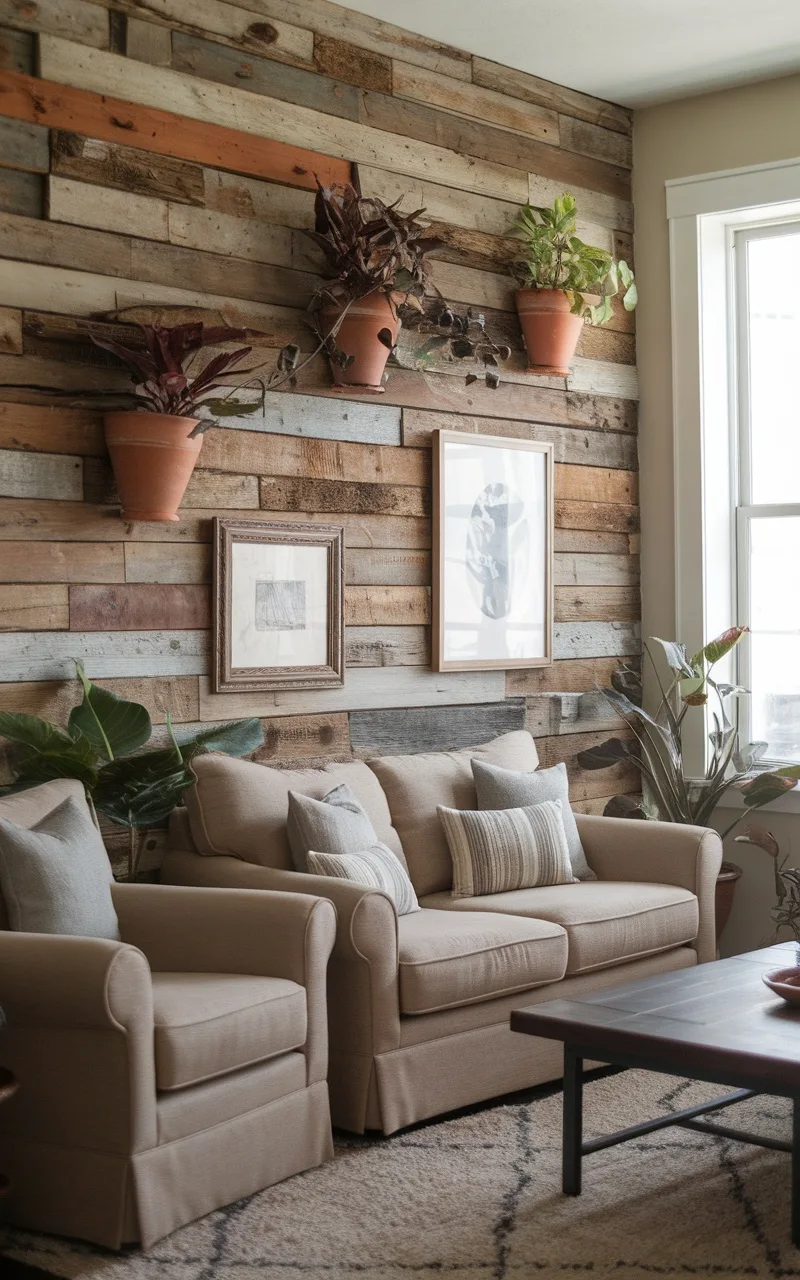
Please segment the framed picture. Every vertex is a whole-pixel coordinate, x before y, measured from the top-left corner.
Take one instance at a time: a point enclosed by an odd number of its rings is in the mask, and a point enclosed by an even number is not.
[[[214,607],[214,691],[219,692],[327,688],[344,683],[343,571],[344,530],[339,526],[240,520],[215,517],[214,521],[213,587]]]
[[[544,666],[552,663],[553,594],[553,446],[549,444],[439,430],[434,441],[433,666],[437,671]]]

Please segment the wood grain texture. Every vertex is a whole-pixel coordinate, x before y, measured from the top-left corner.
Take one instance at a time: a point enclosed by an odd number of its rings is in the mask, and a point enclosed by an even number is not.
[[[641,649],[640,628],[638,622],[567,621],[554,624],[554,657],[558,659],[637,655]]]
[[[17,355],[22,354],[23,347],[22,330],[22,314],[20,310],[12,308],[0,308],[0,353]]]
[[[64,585],[25,584],[21,585],[0,585],[0,630],[5,632],[34,631],[38,630],[49,631],[66,629],[69,625],[68,588]]]
[[[0,497],[78,500],[82,499],[83,485],[82,476],[83,462],[77,458],[47,454],[27,454],[8,449],[0,449]]]
[[[576,586],[630,586],[639,582],[639,556],[630,554],[624,555],[558,552],[554,558],[554,584],[559,587]]]
[[[476,84],[495,89],[524,101],[627,134],[632,133],[632,112],[627,109],[555,84],[532,75],[476,56],[472,61],[472,79]]]
[[[75,674],[74,657],[79,655],[90,678],[95,680],[110,677],[140,677],[198,675],[210,669],[210,631],[169,631],[136,632],[17,631],[0,637],[0,682],[19,682],[23,680],[50,681],[73,679]]]
[[[172,543],[128,542],[123,545],[124,557],[124,581],[131,583],[166,583],[211,584],[211,548],[209,544],[191,543],[184,545]]]
[[[562,147],[629,169],[632,167],[632,140],[630,136],[566,115],[559,115],[559,133]]]
[[[398,96],[437,107],[540,139],[556,146],[559,144],[559,122],[557,113],[546,108],[512,99],[506,94],[461,81],[395,60],[393,65],[392,84],[388,90]]]
[[[258,508],[258,481],[255,476],[229,475],[197,467],[189,480],[181,502],[182,509],[218,507],[226,509],[253,510]],[[86,501],[102,505],[119,502],[110,465],[105,460],[86,458],[84,465],[84,497]]]
[[[551,693],[578,694],[594,690],[596,686],[608,685],[614,672],[618,670],[623,660],[619,657],[571,659],[557,661],[547,667],[507,671],[506,682],[507,695],[515,696]]]
[[[134,226],[139,237],[166,241],[169,237],[169,210],[166,202],[146,196],[106,189],[67,178],[51,176],[48,182],[48,215],[51,222],[59,222],[125,234]]]
[[[433,432],[438,429],[452,430],[506,437],[510,439],[528,439],[553,443],[555,463],[577,464],[583,468],[615,467],[631,471],[638,467],[637,447],[635,438],[623,433],[583,430],[578,427],[562,427],[555,425],[494,418],[489,419],[475,415],[437,413],[407,408],[402,411],[402,439],[404,445],[420,448],[431,448]]]
[[[361,88],[387,93],[392,93],[393,82],[392,59],[383,54],[369,50],[335,37],[317,32],[314,36],[314,63],[319,71],[332,78]]]
[[[211,626],[211,611],[210,590],[207,586],[148,584],[114,586],[80,585],[69,588],[69,626],[72,631],[126,631],[193,630]]]
[[[150,151],[54,128],[51,133],[51,172],[55,175],[139,195],[193,205],[202,205],[205,200],[205,180],[203,166]]]
[[[47,174],[49,167],[49,148],[48,129],[20,120],[0,118],[0,166],[36,174]]]
[[[0,211],[32,218],[42,218],[44,210],[45,191],[42,177],[38,174],[0,167]]]
[[[145,22],[136,17],[128,16],[126,23],[125,54],[130,58],[156,65],[166,66],[170,65],[172,53],[170,29],[152,22]]]
[[[430,591],[427,586],[347,586],[345,593],[345,621],[348,626],[427,626],[431,620]]]
[[[430,636],[428,626],[402,626],[351,626],[346,629],[345,641],[347,667],[428,667],[430,663]]]
[[[242,430],[232,434],[223,431],[206,433],[201,457],[203,466],[220,471],[277,476],[296,476],[324,480],[345,480],[354,483],[421,486],[430,480],[430,455],[422,450],[287,436],[276,436]]]
[[[265,742],[250,758],[258,763],[271,764],[284,764],[288,761],[315,759],[322,756],[341,759],[351,756],[348,716],[345,712],[334,714],[262,719]]]
[[[254,139],[250,131],[245,132],[204,121],[182,117],[175,112],[116,98],[112,93],[118,86],[98,92],[3,71],[0,75],[0,92],[4,115],[81,134],[86,137],[130,144],[137,148],[313,190],[315,173],[326,182],[348,181],[351,172],[349,162],[268,138]],[[130,64],[131,69],[142,68],[144,64]],[[159,67],[157,75],[167,74]]]
[[[92,543],[10,541],[4,543],[0,552],[0,582],[29,583],[120,583],[126,581],[123,543]]]
[[[639,586],[603,586],[565,587],[555,587],[555,617],[557,621],[581,621],[588,620],[613,621],[636,620],[640,616],[641,608]]]
[[[347,585],[386,585],[409,586],[428,585],[431,580],[431,564],[430,555],[427,551],[377,550],[351,550],[345,565]]]
[[[0,0],[0,25],[38,33],[60,34],[67,30],[74,40],[103,49],[109,48],[109,22],[107,12],[88,0]]]
[[[635,505],[638,501],[638,477],[637,472],[597,467],[591,469],[584,466],[555,464],[555,493],[557,499],[572,500],[578,502],[594,502]]]
[[[594,691],[564,694],[552,693],[529,696],[526,701],[525,726],[534,737],[587,733],[595,733],[601,730],[615,733],[624,726],[601,693]]]
[[[641,788],[640,776],[634,766],[625,764],[605,770],[587,771],[580,768],[576,758],[579,752],[601,744],[608,736],[607,730],[595,733],[591,732],[540,738],[537,743],[541,767],[549,767],[562,761],[567,765],[570,800],[582,801],[601,796],[622,793],[634,793]],[[633,736],[624,731],[616,735],[623,739],[629,739]]]
[[[313,35],[311,31],[279,20],[260,23],[247,8],[220,0],[197,0],[188,11],[184,0],[148,0],[144,6],[140,0],[113,0],[114,8],[135,16],[145,11],[152,23],[164,22],[174,32],[173,39],[182,32],[208,34],[216,41],[232,45],[237,49],[267,54],[278,61],[307,66],[311,64],[313,53]],[[126,48],[129,57],[136,56]]]
[[[103,685],[118,697],[139,702],[147,708],[154,725],[165,723],[167,711],[175,723],[198,720],[198,683],[196,677],[165,677],[104,679]],[[67,678],[63,681],[30,681],[22,683],[0,683],[0,710],[33,714],[57,723],[65,723],[71,708],[82,700],[82,688],[73,671],[73,678]]]
[[[10,403],[0,403],[0,447],[28,452],[59,453],[98,456],[105,454],[101,414],[88,410]],[[35,317],[28,313],[25,324],[35,324]]]
[[[582,501],[556,500],[556,526],[560,528],[589,529],[605,531],[633,532],[639,528],[639,517],[638,508],[618,503],[609,503]]]
[[[358,514],[374,514],[404,516],[428,516],[431,508],[431,497],[429,489],[373,483],[353,483],[297,477],[282,477],[262,476],[260,480],[260,505],[263,510],[301,511],[307,509],[313,511]]]
[[[364,711],[355,711],[350,714],[350,738],[355,755],[364,757],[387,754],[401,754],[434,751],[447,751],[470,747],[504,733],[525,728],[525,706],[523,700],[511,698],[494,704],[475,706],[462,706]]]
[[[8,70],[30,75],[34,74],[35,66],[35,37],[33,33],[25,31],[6,28],[0,28],[0,70]]]

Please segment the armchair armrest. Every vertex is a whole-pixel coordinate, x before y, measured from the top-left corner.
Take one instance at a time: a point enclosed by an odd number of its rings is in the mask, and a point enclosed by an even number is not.
[[[289,979],[306,988],[308,1032],[305,1048],[309,1084],[326,1077],[328,1038],[326,1010],[326,970],[336,934],[335,913],[330,903],[322,898],[286,892],[257,893],[248,888],[217,888],[213,893],[202,887],[124,884],[111,888],[123,937],[141,948],[154,971],[236,973]]]
[[[226,855],[206,856],[181,850],[169,851],[162,869],[162,883],[259,889],[292,894],[314,894],[333,903],[337,919],[336,938],[329,968],[329,1021],[333,1047],[346,1047],[348,1052],[370,1055],[400,1046],[397,916],[388,896],[343,880],[259,866]]]
[[[687,889],[698,897],[700,918],[698,934],[694,944],[700,962],[714,960],[716,953],[715,928],[715,885],[722,859],[722,844],[718,833],[707,828],[657,821],[640,821],[576,814],[576,821],[588,863],[600,879],[668,884]]]

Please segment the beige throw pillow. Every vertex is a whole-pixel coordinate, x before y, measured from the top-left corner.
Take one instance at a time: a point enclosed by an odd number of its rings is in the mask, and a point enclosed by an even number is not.
[[[365,887],[377,889],[387,894],[394,904],[398,915],[404,915],[419,910],[419,904],[410,879],[399,861],[387,846],[379,842],[369,848],[355,853],[333,854],[310,851],[307,856],[308,868],[311,873],[344,879]]]
[[[438,811],[453,860],[453,897],[473,897],[548,885],[574,883],[560,801],[556,800],[528,807],[502,810],[462,811],[439,807]]]

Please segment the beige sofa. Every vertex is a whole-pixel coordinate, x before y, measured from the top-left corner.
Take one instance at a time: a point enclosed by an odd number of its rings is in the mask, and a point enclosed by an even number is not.
[[[338,912],[337,938],[328,973],[328,1008],[331,1045],[329,1083],[334,1124],[358,1132],[373,1128],[388,1133],[427,1117],[562,1075],[561,1046],[509,1032],[509,1014],[513,1008],[694,965],[714,958],[714,886],[722,855],[718,834],[701,828],[577,815],[581,839],[597,880],[462,900],[451,897],[451,861],[435,807],[476,808],[469,755],[512,769],[531,770],[537,766],[536,746],[528,733],[515,731],[472,751],[390,757],[330,765],[323,769],[286,771],[210,755],[195,760],[196,784],[186,795],[186,808],[175,812],[163,879],[171,883],[291,890],[328,896]],[[389,898],[374,889],[293,871],[286,829],[289,788],[320,797],[342,780],[348,783],[368,812],[379,837],[405,861],[423,909],[398,919]]]
[[[111,887],[122,940],[0,931],[0,1004],[8,1020],[0,1035],[0,1062],[12,1070],[20,1084],[15,1095],[0,1108],[0,1168],[10,1179],[10,1193],[0,1201],[0,1216],[15,1225],[83,1238],[113,1248],[136,1241],[147,1247],[185,1222],[330,1158],[332,1147],[327,1086],[326,966],[335,936],[335,914],[327,900],[294,893],[265,893],[121,884]],[[62,779],[0,801],[0,815],[30,827],[69,795],[83,800],[82,784]]]

